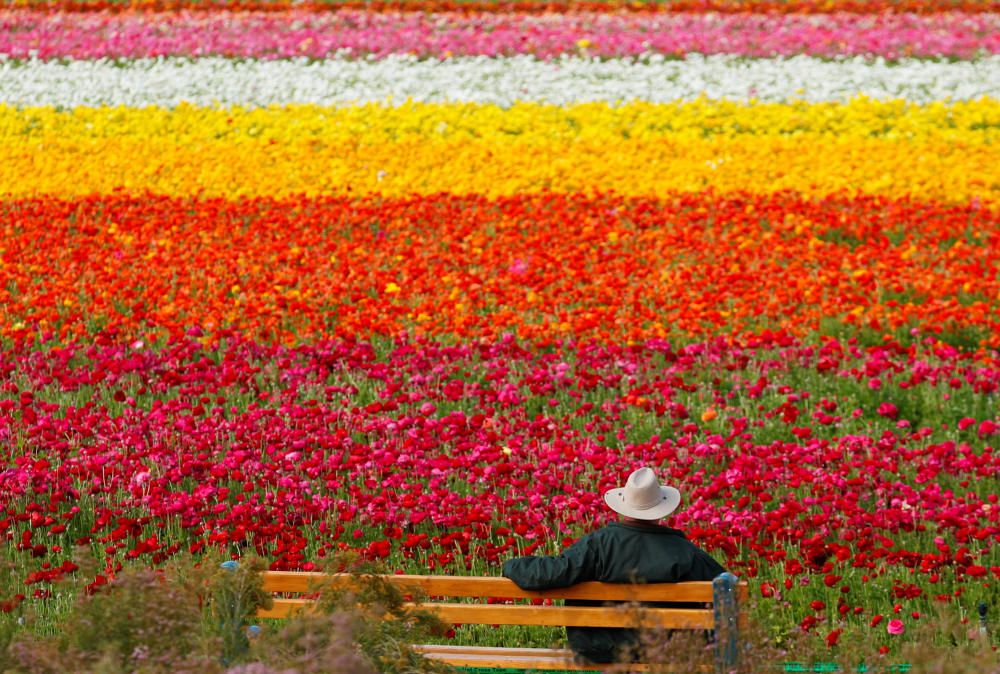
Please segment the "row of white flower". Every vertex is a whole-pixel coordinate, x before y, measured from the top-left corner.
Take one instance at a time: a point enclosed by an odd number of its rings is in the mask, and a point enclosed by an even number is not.
[[[94,61],[45,62],[41,61],[0,61],[0,102],[18,106],[175,106],[183,102],[204,106],[260,106],[305,103],[339,106],[371,102],[471,102],[507,105],[519,100],[564,104],[589,101],[622,102],[633,100],[664,102],[699,98],[772,101],[802,100],[812,102],[845,101],[858,96],[923,103],[939,100],[971,100],[983,97],[1000,98],[1000,55],[960,62],[911,60],[889,63],[858,58],[832,61],[808,57],[762,59],[695,55],[682,59],[601,60],[571,57],[545,62],[526,56],[503,58],[478,57],[425,60],[403,55],[373,61],[357,59],[240,61],[212,57],[196,59],[148,59],[124,62]]]

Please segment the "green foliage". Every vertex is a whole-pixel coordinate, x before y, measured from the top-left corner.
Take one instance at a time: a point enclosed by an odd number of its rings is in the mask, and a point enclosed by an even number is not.
[[[353,612],[344,611],[326,614],[306,613],[270,626],[252,639],[249,652],[243,664],[230,669],[228,674],[248,674],[268,671],[292,671],[302,674],[309,674],[335,671],[362,674],[373,674],[377,671],[366,657],[359,650],[353,639],[357,624],[357,619]]]
[[[415,674],[453,671],[445,665],[427,660],[414,651],[411,645],[442,635],[446,628],[429,611],[420,609],[419,597],[407,596],[377,576],[358,573],[354,590],[334,592],[316,588],[320,597],[313,610],[261,626],[255,617],[258,609],[272,606],[272,595],[264,590],[261,573],[267,565],[255,556],[223,566],[213,554],[177,562],[160,571],[127,567],[105,586],[85,586],[81,579],[93,576],[93,558],[83,550],[77,556],[81,572],[55,585],[58,592],[71,597],[70,608],[46,623],[23,611],[0,614],[0,672],[42,674],[72,671],[104,674],[184,672],[242,674],[349,672],[353,674]],[[0,566],[0,579],[12,581],[16,567],[10,563]],[[1,585],[6,592],[11,583]]]
[[[82,588],[54,636],[39,637],[26,630],[11,635],[2,662],[6,671],[39,673],[75,671],[101,673],[136,672],[152,674],[162,672],[210,672],[218,670],[217,643],[203,632],[198,594],[192,585],[179,582],[166,573],[143,569],[127,569],[107,585],[93,590]]]
[[[334,564],[354,566],[355,582],[351,590],[325,590],[320,596],[317,607],[319,614],[329,617],[352,615],[353,638],[360,650],[377,671],[388,674],[407,674],[419,672],[451,672],[451,668],[424,658],[412,649],[413,644],[426,642],[445,633],[449,627],[441,622],[431,611],[420,607],[424,598],[417,592],[405,593],[399,588],[385,581],[384,577],[375,574],[385,570],[372,565],[360,566],[349,560],[342,559]]]
[[[252,557],[241,563],[227,563],[225,567],[215,563],[209,564],[213,571],[209,579],[210,597],[207,607],[206,627],[208,632],[217,636],[221,640],[222,662],[227,663],[236,661],[246,653],[249,647],[249,641],[245,628],[254,619],[258,608],[269,608],[273,603],[271,595],[263,589],[261,571],[266,570],[266,564],[260,558]]]

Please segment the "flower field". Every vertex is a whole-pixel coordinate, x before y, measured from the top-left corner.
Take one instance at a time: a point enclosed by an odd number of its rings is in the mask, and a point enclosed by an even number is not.
[[[611,517],[600,496],[641,465],[651,465],[685,497],[671,523],[752,584],[751,618],[776,641],[804,638],[820,661],[851,645],[869,665],[907,658],[927,622],[955,620],[962,630],[919,644],[946,653],[980,640],[978,606],[985,605],[996,650],[1000,588],[1000,7],[981,0],[824,0],[609,3],[395,2],[385,3],[26,1],[0,8],[0,547],[0,622],[42,615],[41,631],[67,609],[56,582],[80,571],[74,548],[91,547],[100,567],[84,581],[97,590],[129,565],[151,567],[216,550],[236,558],[256,552],[277,569],[315,569],[345,551],[408,573],[494,574],[511,555],[555,553]],[[537,642],[539,635],[458,633],[457,639]]]

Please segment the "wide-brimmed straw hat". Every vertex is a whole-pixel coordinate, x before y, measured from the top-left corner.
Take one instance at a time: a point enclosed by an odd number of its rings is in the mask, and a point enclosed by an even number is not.
[[[680,491],[673,487],[660,485],[655,473],[652,469],[645,467],[632,472],[624,487],[610,490],[605,493],[604,500],[611,509],[627,517],[644,520],[657,520],[670,514],[679,506],[681,499]]]

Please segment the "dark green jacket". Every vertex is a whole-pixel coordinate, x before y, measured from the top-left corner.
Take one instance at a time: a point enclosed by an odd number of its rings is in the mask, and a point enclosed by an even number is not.
[[[649,583],[712,580],[725,570],[715,559],[686,539],[682,531],[653,524],[613,523],[580,539],[558,556],[521,557],[505,562],[502,573],[523,589],[536,590],[566,587],[584,581],[596,581],[620,583],[639,582]],[[566,632],[569,643],[575,653],[593,662],[615,662],[638,643],[635,630],[607,628],[568,628]],[[600,603],[567,600],[566,605],[591,605]]]

